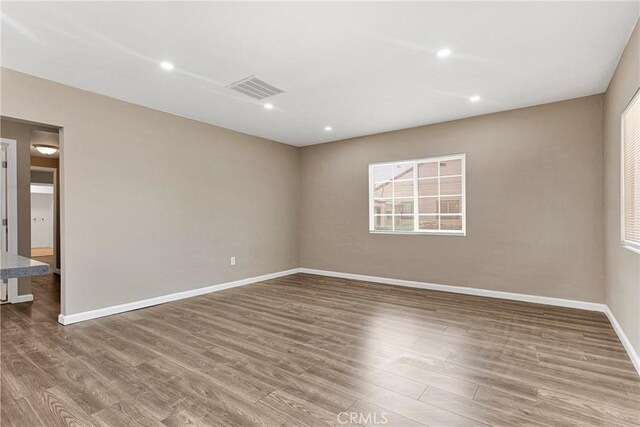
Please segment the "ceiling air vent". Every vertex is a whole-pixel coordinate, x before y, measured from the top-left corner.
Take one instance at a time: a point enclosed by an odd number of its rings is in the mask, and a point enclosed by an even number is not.
[[[259,100],[279,94],[284,92],[284,91],[269,84],[252,76],[234,83],[227,87]]]

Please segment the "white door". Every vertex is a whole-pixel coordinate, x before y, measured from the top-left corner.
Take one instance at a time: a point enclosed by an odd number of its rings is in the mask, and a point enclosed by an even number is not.
[[[4,252],[17,253],[17,168],[17,141],[2,138],[0,142],[0,250],[0,258]],[[0,285],[0,301],[5,302],[18,302],[17,289],[17,279],[4,280]]]
[[[31,248],[53,248],[54,244],[53,240],[54,206],[54,202],[53,185],[35,184],[31,184]]]
[[[3,144],[0,144],[0,221],[0,257],[2,256],[2,252],[8,252],[8,235],[6,201],[7,196],[6,179],[6,174],[7,168],[3,167],[7,164],[7,145]],[[0,284],[0,302],[8,302],[8,280],[2,280]]]

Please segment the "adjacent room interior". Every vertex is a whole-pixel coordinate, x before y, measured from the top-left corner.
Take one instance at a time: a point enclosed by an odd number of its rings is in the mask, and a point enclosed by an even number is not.
[[[334,425],[373,426],[639,426],[640,416],[640,4],[636,2],[5,2],[1,3],[0,150],[0,262],[0,422],[1,426],[124,425],[299,426]]]

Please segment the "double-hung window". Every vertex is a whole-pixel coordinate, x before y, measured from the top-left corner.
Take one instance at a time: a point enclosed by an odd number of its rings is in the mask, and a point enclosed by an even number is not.
[[[623,113],[621,125],[622,131],[622,145],[621,156],[622,168],[621,221],[622,244],[626,247],[640,253],[640,90],[634,97]]]
[[[371,164],[369,168],[369,204],[370,232],[390,233],[445,234],[464,235],[466,230],[465,205],[465,154],[452,155],[411,160]]]

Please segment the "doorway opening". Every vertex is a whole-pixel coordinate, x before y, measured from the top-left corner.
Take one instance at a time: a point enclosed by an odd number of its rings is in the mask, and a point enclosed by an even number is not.
[[[55,186],[56,178],[56,169],[31,166],[31,183],[30,187],[31,199],[31,257],[43,262],[49,263],[54,270],[56,253],[55,249],[56,245],[55,239],[56,229],[56,190]]]
[[[60,252],[59,248],[60,236],[59,191],[59,133],[53,130],[31,129],[30,134],[30,192],[31,208],[30,217],[31,239],[31,258],[50,265],[50,274],[43,276],[36,276],[31,278],[31,287],[34,298],[34,303],[50,302],[60,304]],[[40,150],[43,146],[48,149]]]
[[[3,311],[21,313],[25,310],[55,316],[61,312],[61,307],[64,300],[62,280],[60,275],[62,271],[61,241],[60,188],[60,149],[62,134],[62,127],[1,116],[0,121],[0,135],[5,154],[9,156],[8,168],[3,173],[5,187],[0,182],[0,187],[8,189],[0,200],[8,200],[4,209],[0,205],[0,213],[8,208],[8,227],[2,227],[1,232],[9,238],[3,240],[8,242],[1,250],[24,257],[33,258],[33,252],[37,255],[36,260],[44,261],[50,265],[51,274],[44,276],[22,277],[11,279],[2,286],[2,295],[8,295],[3,300],[16,305],[3,306]],[[32,173],[35,186],[33,193],[34,211],[31,209],[32,197],[31,191]],[[31,238],[32,230],[36,235],[35,240]],[[25,308],[22,303],[31,304]]]

